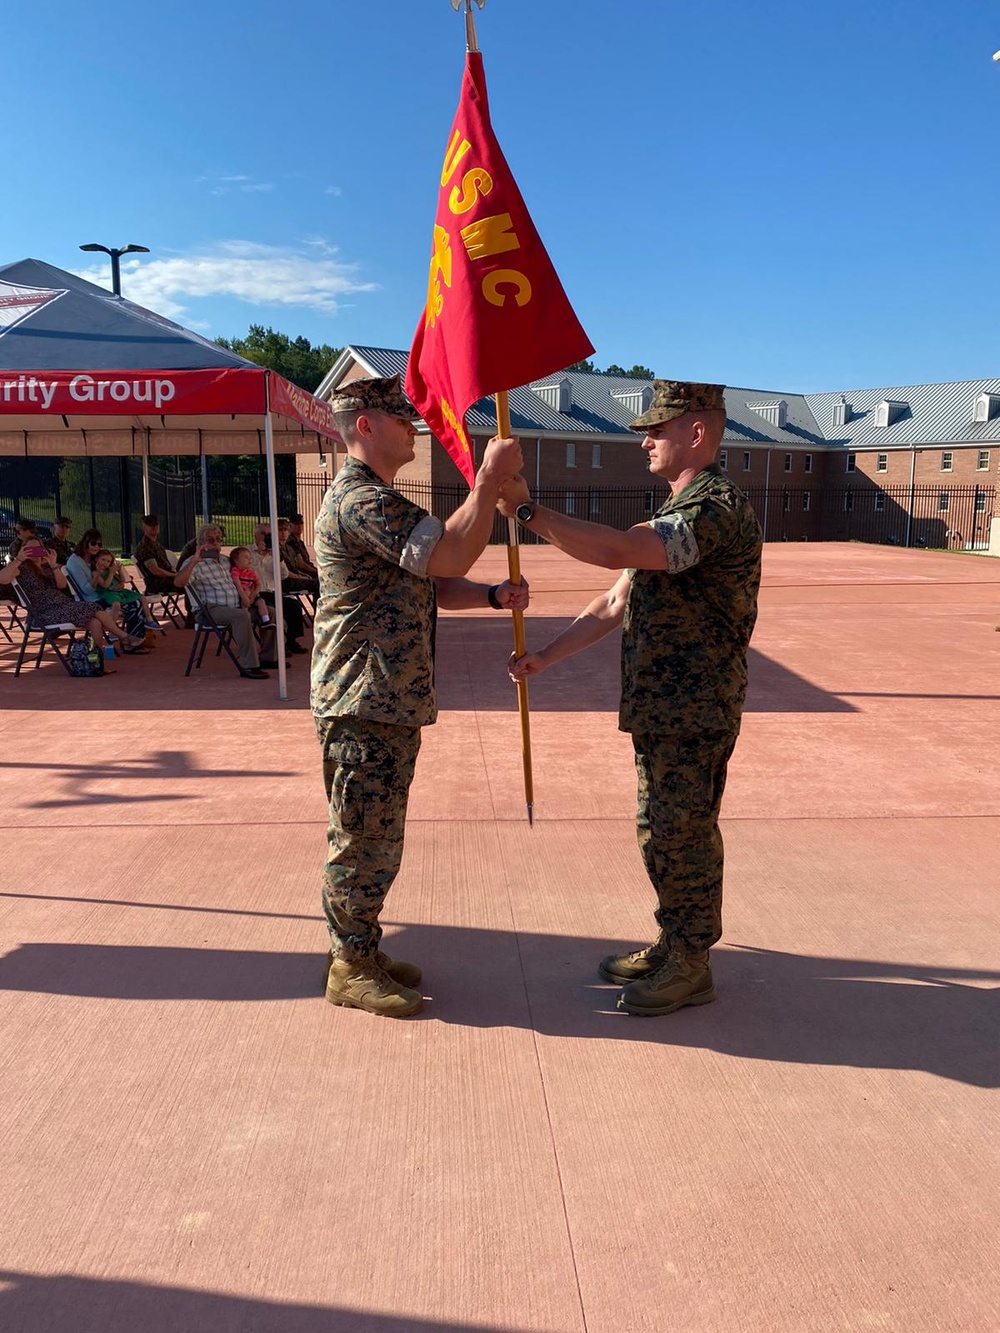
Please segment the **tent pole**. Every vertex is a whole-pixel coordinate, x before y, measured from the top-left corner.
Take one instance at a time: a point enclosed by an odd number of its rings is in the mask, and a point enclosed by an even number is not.
[[[285,624],[283,608],[279,544],[275,462],[272,418],[269,399],[269,377],[265,372],[265,445],[272,561],[273,565],[273,581],[275,592],[275,653],[278,664],[279,696],[280,700],[287,700],[287,670],[285,656]]]
[[[143,511],[145,515],[152,512],[151,504],[150,483],[149,446],[149,434],[148,429],[146,433],[145,448],[142,459]]]

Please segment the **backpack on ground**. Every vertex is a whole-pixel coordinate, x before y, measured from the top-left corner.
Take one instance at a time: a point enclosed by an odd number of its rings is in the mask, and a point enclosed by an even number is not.
[[[105,673],[103,657],[92,636],[88,634],[84,638],[75,640],[70,646],[67,653],[67,661],[70,675],[74,677],[84,677],[101,676]]]

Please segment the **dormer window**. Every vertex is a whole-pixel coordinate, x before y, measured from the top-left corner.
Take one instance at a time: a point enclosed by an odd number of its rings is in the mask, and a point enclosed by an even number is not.
[[[908,410],[908,403],[896,400],[882,400],[875,409],[875,424],[877,428],[888,428],[901,418]]]

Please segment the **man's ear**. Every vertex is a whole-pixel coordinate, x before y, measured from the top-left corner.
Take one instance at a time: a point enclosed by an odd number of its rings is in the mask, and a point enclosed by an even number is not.
[[[355,427],[356,432],[365,438],[369,438],[371,434],[371,419],[367,415],[362,413],[356,418]]]

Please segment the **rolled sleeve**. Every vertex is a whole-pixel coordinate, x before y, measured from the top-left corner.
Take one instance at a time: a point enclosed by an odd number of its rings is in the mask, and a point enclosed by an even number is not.
[[[443,535],[444,526],[441,520],[431,515],[427,515],[417,523],[411,532],[400,556],[400,567],[415,575],[427,577],[427,566],[433,551]]]
[[[667,569],[669,573],[680,573],[698,564],[701,558],[701,554],[694,530],[686,517],[678,513],[671,513],[652,519],[649,525],[660,538],[666,551]]]

